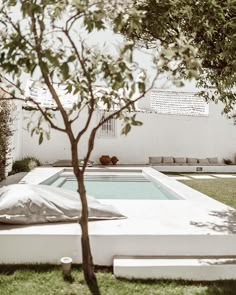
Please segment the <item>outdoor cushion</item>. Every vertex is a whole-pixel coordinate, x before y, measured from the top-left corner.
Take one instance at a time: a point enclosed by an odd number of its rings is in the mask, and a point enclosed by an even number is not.
[[[197,164],[198,162],[196,158],[187,158],[187,163],[190,164]]]
[[[214,158],[208,158],[209,163],[212,164],[219,164],[218,158],[216,157],[212,157]]]
[[[174,158],[172,157],[163,157],[163,163],[170,164],[174,163]]]
[[[162,157],[149,157],[149,163],[152,164],[158,164],[162,163]]]
[[[175,157],[174,159],[175,163],[180,164],[186,164],[186,158],[182,157]]]
[[[77,221],[81,215],[81,202],[78,193],[60,188],[57,188],[45,185],[21,184],[15,184],[0,188],[0,222],[10,224],[30,224],[54,222],[66,222]],[[111,205],[103,204],[94,198],[89,196],[87,197],[89,210],[89,220],[110,219],[114,219],[125,218],[122,214]]]
[[[208,159],[198,159],[198,163],[201,164],[209,164],[209,163]]]

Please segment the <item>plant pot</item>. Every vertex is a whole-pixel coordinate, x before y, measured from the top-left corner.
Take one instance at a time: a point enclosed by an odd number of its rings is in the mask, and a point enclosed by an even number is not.
[[[111,161],[111,158],[107,155],[103,155],[100,157],[100,161],[102,165],[109,165]]]
[[[120,160],[115,156],[114,155],[111,159],[112,164],[115,165],[116,165],[116,163]]]

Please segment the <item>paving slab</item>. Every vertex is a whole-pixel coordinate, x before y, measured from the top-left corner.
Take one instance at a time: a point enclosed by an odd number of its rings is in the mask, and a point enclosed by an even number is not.
[[[205,174],[201,175],[190,175],[188,176],[194,179],[212,179],[216,178],[210,175],[206,175]]]
[[[7,185],[16,184],[20,182],[28,173],[29,172],[19,172],[19,173],[9,176],[4,180],[0,182],[0,187]]]
[[[230,174],[212,174],[214,177],[219,178],[234,178],[232,179],[236,178],[236,175]]]

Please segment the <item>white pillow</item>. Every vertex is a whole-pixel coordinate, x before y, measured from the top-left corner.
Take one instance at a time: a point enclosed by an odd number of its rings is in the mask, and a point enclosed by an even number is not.
[[[78,221],[81,215],[81,208],[82,210],[79,194],[76,192],[44,185],[22,184],[15,184],[0,188],[0,222],[11,224],[29,224],[53,222],[63,222]],[[103,204],[94,198],[89,196],[87,196],[89,211],[89,220],[108,219],[113,219],[126,218],[111,205]]]

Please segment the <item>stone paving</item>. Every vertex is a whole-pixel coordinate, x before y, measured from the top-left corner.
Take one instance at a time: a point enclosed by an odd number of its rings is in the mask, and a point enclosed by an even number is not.
[[[15,184],[20,182],[22,178],[24,178],[28,172],[22,172],[9,176],[4,180],[0,182],[0,187],[8,185]]]

